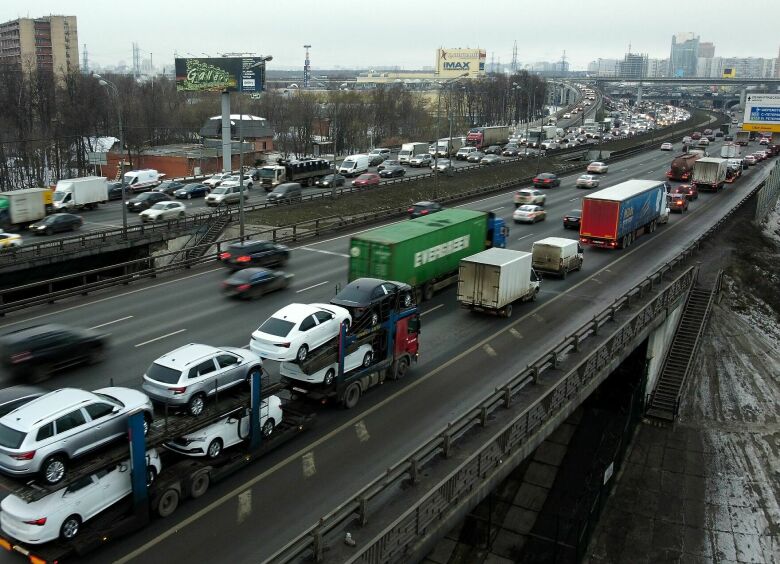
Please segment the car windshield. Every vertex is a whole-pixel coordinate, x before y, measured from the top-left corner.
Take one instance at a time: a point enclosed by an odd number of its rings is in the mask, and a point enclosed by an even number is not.
[[[280,319],[274,317],[270,317],[259,327],[259,331],[268,334],[279,337],[286,337],[296,324],[292,322]]]
[[[519,208],[518,207],[519,211],[528,212],[532,212],[536,210],[535,206],[524,205]]]
[[[167,203],[162,202],[154,204],[151,208],[153,210],[162,210],[166,209],[167,205]]]
[[[151,198],[152,197],[152,193],[148,192],[150,193],[144,193],[138,196],[137,195],[137,200],[146,200]]]
[[[429,155],[425,154],[418,154],[413,158],[418,159],[425,159],[429,157]]]
[[[369,303],[371,294],[373,288],[367,288],[363,286],[348,286],[336,295],[335,299],[341,301],[357,303]],[[415,206],[416,209],[421,209],[421,207]]]
[[[224,194],[228,192],[228,188],[218,187],[211,192],[214,194]]]
[[[0,445],[7,448],[16,449],[20,447],[26,436],[26,433],[8,427],[0,423]]]
[[[66,192],[60,191],[55,191],[53,197],[54,201],[60,201],[64,199],[66,195]]]
[[[95,392],[95,395],[117,406],[121,407],[125,407],[125,405],[120,401],[116,398],[107,394]]]
[[[235,272],[227,281],[228,284],[243,284],[248,282],[258,273],[250,269],[245,269]]]
[[[153,380],[168,384],[173,384],[178,383],[181,376],[181,371],[166,367],[156,363],[154,363],[147,369],[146,376]]]

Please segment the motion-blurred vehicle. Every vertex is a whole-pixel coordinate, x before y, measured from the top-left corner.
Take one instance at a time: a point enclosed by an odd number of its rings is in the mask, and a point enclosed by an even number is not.
[[[23,238],[19,234],[0,231],[0,250],[12,248],[17,247],[21,247],[23,243]]]
[[[318,179],[315,183],[316,186],[321,187],[337,187],[344,186],[346,182],[346,178],[342,175],[338,174],[328,174]]]
[[[158,192],[144,192],[134,197],[126,202],[127,210],[135,212],[140,212],[150,208],[156,203],[163,201],[170,201],[171,197],[166,194]]]
[[[673,149],[673,144],[668,142],[664,142],[666,143],[662,143],[660,149],[664,151],[672,151]]]
[[[602,162],[591,162],[587,167],[587,172],[593,174],[604,174],[608,172],[608,165]]]
[[[205,197],[209,194],[211,190],[207,185],[198,183],[188,184],[174,192],[174,196],[178,199],[190,199],[198,197]]]
[[[694,200],[698,199],[698,191],[695,185],[691,184],[681,184],[676,187],[669,192],[673,195],[681,194],[685,196],[690,200]]]
[[[176,190],[178,190],[187,186],[185,183],[179,181],[171,180],[165,180],[156,187],[151,190],[157,192],[161,192],[166,194],[172,196]]]
[[[546,211],[540,206],[527,204],[521,206],[514,211],[513,216],[513,221],[516,223],[535,223],[546,219]]]
[[[496,154],[487,154],[479,161],[481,165],[493,165],[501,161],[501,157]]]
[[[533,178],[532,182],[534,187],[544,187],[544,188],[560,186],[560,180],[555,174],[546,172],[537,175]]]
[[[396,165],[394,166],[387,167],[380,171],[378,175],[382,178],[393,178],[404,177],[406,170],[403,166]]]
[[[230,244],[218,257],[223,265],[233,270],[237,270],[250,267],[265,267],[285,264],[289,258],[289,247],[267,240],[246,240]]]
[[[470,153],[466,159],[467,162],[472,163],[479,163],[484,156],[486,156],[484,152],[479,151],[475,151],[471,153]]]
[[[408,209],[409,218],[412,219],[432,214],[442,210],[444,208],[439,203],[430,201],[422,201],[414,204]]]
[[[668,199],[668,206],[671,211],[676,211],[682,213],[688,210],[689,205],[689,201],[688,197],[684,194],[669,194]]]
[[[546,199],[546,195],[539,190],[526,188],[516,191],[514,195],[514,203],[516,208],[524,204],[536,204],[544,206]]]
[[[589,174],[583,174],[578,177],[575,184],[577,188],[593,188],[598,187],[600,182],[598,178],[593,175]]]
[[[581,209],[576,209],[568,212],[563,216],[563,227],[566,229],[574,229],[579,230],[581,221],[582,211]]]
[[[158,202],[148,209],[139,214],[142,223],[171,220],[176,219],[183,219],[186,214],[186,208],[184,204],[180,202]]]
[[[48,216],[40,221],[29,226],[30,231],[37,235],[50,235],[56,233],[68,231],[74,231],[83,225],[83,221],[80,216],[68,213],[57,213]]]
[[[293,276],[282,271],[276,271],[263,268],[248,268],[234,272],[227,280],[222,283],[223,293],[230,297],[245,299],[252,299],[256,297],[260,297],[268,293],[282,289],[287,288]]]
[[[354,180],[350,183],[354,187],[365,187],[370,186],[379,185],[381,180],[379,175],[375,173],[364,173],[359,176]]]

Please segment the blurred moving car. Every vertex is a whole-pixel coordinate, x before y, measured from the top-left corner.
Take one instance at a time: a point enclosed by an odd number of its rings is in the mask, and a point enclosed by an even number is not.
[[[70,231],[74,231],[83,225],[83,221],[80,216],[68,213],[57,213],[48,216],[40,221],[29,226],[30,231],[37,235],[49,235],[60,232]]]
[[[179,181],[171,180],[164,180],[159,185],[152,189],[152,191],[157,192],[161,192],[172,196],[176,190],[178,190],[187,186],[185,183]]]
[[[681,194],[686,196],[690,200],[694,200],[698,199],[698,191],[695,185],[687,184],[682,184],[672,189],[670,193],[674,195]]]
[[[485,155],[486,154],[480,151],[474,151],[467,156],[466,161],[470,163],[479,163],[481,160]]]
[[[746,163],[751,166],[757,164],[758,160],[753,154],[748,154],[743,157],[743,162]]]
[[[384,168],[378,175],[382,178],[395,178],[402,177],[406,174],[406,169],[400,165],[395,165]]]
[[[205,197],[210,193],[211,189],[207,185],[198,183],[189,184],[182,187],[174,192],[174,196],[179,199],[191,199],[194,197]]]
[[[608,165],[602,162],[596,162],[598,161],[589,163],[587,168],[587,172],[590,173],[604,174],[608,172]]]
[[[171,197],[166,194],[158,192],[144,192],[132,198],[126,202],[126,204],[128,211],[139,212],[151,208],[156,203],[163,201],[170,201]]]
[[[276,271],[263,268],[247,268],[235,272],[226,280],[222,284],[224,294],[230,297],[245,299],[251,299],[256,297],[260,297],[268,293],[288,287],[293,275],[280,271]]]
[[[285,203],[290,204],[302,201],[303,191],[301,185],[298,183],[283,183],[275,187],[266,197],[266,203],[273,204]]]
[[[346,182],[346,177],[340,174],[328,174],[318,179],[315,183],[316,186],[321,187],[337,187],[344,186]]]
[[[114,181],[108,183],[108,200],[117,200],[122,199],[122,181]],[[130,187],[125,184],[124,187],[125,199],[130,199],[132,191]]]
[[[526,204],[517,208],[513,214],[513,221],[516,223],[535,223],[546,219],[546,213],[542,206]]]
[[[516,191],[514,195],[514,203],[516,208],[524,204],[537,204],[543,206],[546,201],[546,195],[539,190],[526,188]]]
[[[401,166],[400,162],[401,161],[388,159],[383,162],[377,166],[377,171],[378,173],[385,169],[389,167],[397,166]]]
[[[497,154],[487,154],[479,161],[481,165],[493,165],[501,161],[501,157]]]
[[[592,175],[588,174],[583,174],[577,179],[575,184],[577,188],[593,188],[598,187],[600,182],[599,179]]]
[[[672,151],[673,149],[673,144],[668,142],[664,142],[666,143],[662,143],[660,149],[664,151]]]
[[[364,173],[359,176],[354,180],[350,183],[354,187],[364,187],[376,185],[379,185],[381,180],[379,175],[375,173]]]
[[[441,159],[435,160],[431,163],[431,169],[440,172],[444,172],[455,167],[449,159],[443,159],[439,158]]]
[[[266,267],[276,265],[284,265],[289,258],[289,248],[284,245],[267,240],[246,240],[232,243],[218,256],[223,265],[233,270],[237,270],[250,267]]]
[[[688,210],[689,205],[689,201],[688,197],[684,194],[668,194],[668,206],[671,211],[684,212]]]
[[[414,204],[408,210],[409,218],[412,219],[428,215],[442,210],[444,208],[439,203],[430,201],[422,201]]]
[[[144,211],[139,214],[142,223],[171,220],[176,219],[183,219],[186,214],[186,208],[184,204],[180,202],[160,202],[155,204],[150,208]]]
[[[579,230],[581,222],[582,210],[580,209],[576,209],[568,212],[563,216],[563,227],[566,229],[575,229]]]
[[[5,249],[22,246],[23,242],[22,238],[19,234],[0,231],[0,249]]]
[[[409,166],[419,168],[421,167],[430,166],[432,162],[432,156],[428,153],[422,153],[412,157],[409,162]]]
[[[534,177],[532,181],[534,187],[553,187],[560,186],[560,180],[555,174],[551,173],[542,173]]]
[[[503,150],[501,146],[497,145],[492,145],[488,147],[482,151],[487,155],[500,155]]]

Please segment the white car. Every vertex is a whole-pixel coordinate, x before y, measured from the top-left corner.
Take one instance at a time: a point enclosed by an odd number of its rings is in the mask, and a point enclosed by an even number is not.
[[[17,234],[0,231],[0,249],[4,249],[14,247],[18,247],[22,246],[23,240],[21,236]]]
[[[252,335],[250,349],[261,357],[282,362],[293,361],[303,362],[310,352],[338,336],[342,322],[352,323],[351,313],[344,308],[329,304],[301,304],[295,303],[284,307],[267,319]]]
[[[591,162],[587,168],[587,173],[594,173],[603,174],[608,172],[608,165],[602,162]]]
[[[244,442],[249,436],[250,428],[249,409],[246,408],[192,433],[172,440],[163,445],[168,449],[188,456],[214,458],[218,457],[224,449]],[[267,438],[271,436],[276,426],[282,421],[283,415],[280,398],[274,395],[262,401],[260,411],[260,424],[263,437]]]
[[[439,172],[443,172],[453,167],[453,165],[449,159],[443,159],[439,158],[438,160],[434,160],[431,164],[431,170],[437,169]]]
[[[667,151],[671,151],[673,150],[673,146],[672,143],[666,142],[661,144],[660,150]]]
[[[221,187],[235,187],[240,185],[241,178],[239,174],[228,176],[223,178],[220,184]],[[244,174],[243,184],[248,190],[252,188],[253,182],[251,176]]]
[[[186,208],[184,204],[180,202],[170,201],[163,201],[155,204],[150,208],[140,213],[139,216],[143,223],[159,221],[163,221],[177,219],[183,219],[186,214]]]
[[[564,113],[562,117],[564,118],[562,119],[568,119],[572,117],[571,113]]]
[[[583,174],[577,179],[576,183],[576,187],[580,187],[593,188],[599,186],[599,179],[592,175],[588,174]]]
[[[229,173],[218,173],[213,175],[213,176],[209,178],[204,180],[203,183],[213,189],[215,187],[219,186],[222,182],[232,175]]]
[[[542,206],[525,204],[517,208],[513,214],[513,221],[516,223],[535,223],[546,219],[546,213]]]
[[[40,544],[60,539],[67,541],[74,539],[85,522],[132,493],[130,464],[129,459],[111,467],[102,469],[93,474],[84,477],[72,483],[66,488],[58,490],[35,502],[27,502],[12,494],[4,498],[0,504],[0,526],[5,534],[23,543]],[[162,468],[157,450],[152,449],[147,452],[147,482],[151,484]]]
[[[334,363],[317,370],[310,374],[304,372],[298,364],[288,362],[284,362],[280,364],[279,372],[281,376],[300,381],[328,386],[332,384],[338,370],[338,364]],[[360,346],[353,352],[345,356],[344,361],[344,374],[348,373],[359,368],[368,368],[373,362],[373,347],[369,344],[365,344]]]
[[[533,204],[544,205],[546,201],[546,195],[540,191],[535,189],[522,189],[515,192],[514,199],[515,207],[518,207],[523,204]]]

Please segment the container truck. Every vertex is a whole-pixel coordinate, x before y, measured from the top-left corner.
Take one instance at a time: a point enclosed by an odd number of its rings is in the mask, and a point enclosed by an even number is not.
[[[526,146],[533,148],[538,148],[542,142],[545,138],[544,132],[540,129],[532,129],[527,132],[526,137]]]
[[[646,232],[653,232],[666,205],[665,183],[652,180],[641,180],[633,179],[587,195],[583,199],[580,232],[580,242],[591,246],[614,249],[628,247],[637,237]]]
[[[319,179],[333,172],[331,162],[324,159],[318,158],[314,159],[290,160],[279,159],[276,165],[266,165],[259,169],[260,182],[266,192],[271,192],[277,185],[289,182],[296,182],[304,186],[311,186]]]
[[[406,143],[402,145],[398,155],[398,160],[400,164],[409,164],[410,161],[415,155],[428,153],[429,147],[429,143],[417,142],[412,143]]]
[[[457,152],[464,144],[462,137],[454,137],[447,139],[449,138],[440,139],[437,143],[435,156],[442,157],[454,157]]]
[[[692,153],[692,152],[683,153],[673,158],[670,169],[666,174],[667,178],[671,180],[682,181],[686,181],[690,179],[692,174],[695,161],[704,156],[703,154],[697,151]]]
[[[735,144],[742,146],[748,146],[750,139],[750,131],[741,130],[736,132],[735,139]]]
[[[551,140],[555,139],[557,135],[558,128],[553,125],[549,126],[544,126],[542,129],[544,133],[544,139]]]
[[[22,228],[44,218],[53,208],[53,192],[47,188],[27,188],[29,189],[14,190],[0,193],[0,228],[7,231]]]
[[[721,148],[720,154],[721,158],[728,159],[740,158],[740,146],[735,143],[725,143]]]
[[[53,208],[58,211],[70,211],[82,209],[95,209],[99,203],[106,203],[108,199],[108,184],[106,177],[91,176],[61,180],[57,182],[53,196]]]
[[[577,240],[555,237],[550,237],[534,242],[532,248],[532,266],[536,272],[545,274],[549,273],[564,279],[570,271],[581,270],[584,258],[582,248]]]
[[[492,126],[490,127],[478,127],[470,129],[467,135],[467,144],[481,150],[491,145],[502,145],[508,142],[509,136],[509,126]]]
[[[491,313],[508,318],[512,315],[513,303],[534,300],[539,290],[540,282],[532,267],[532,257],[530,253],[502,248],[492,248],[461,259],[458,272],[458,282],[457,299],[461,307],[475,311]]]
[[[708,157],[700,159],[695,163],[692,178],[692,183],[701,191],[714,191],[716,192],[722,188],[726,180],[728,160],[720,158]]]
[[[429,300],[435,291],[457,282],[460,259],[492,247],[505,248],[508,229],[503,219],[491,213],[459,209],[447,209],[404,222],[378,228],[351,236],[349,256],[349,281],[365,277],[387,279],[406,283],[415,288],[418,304],[422,299]]]

